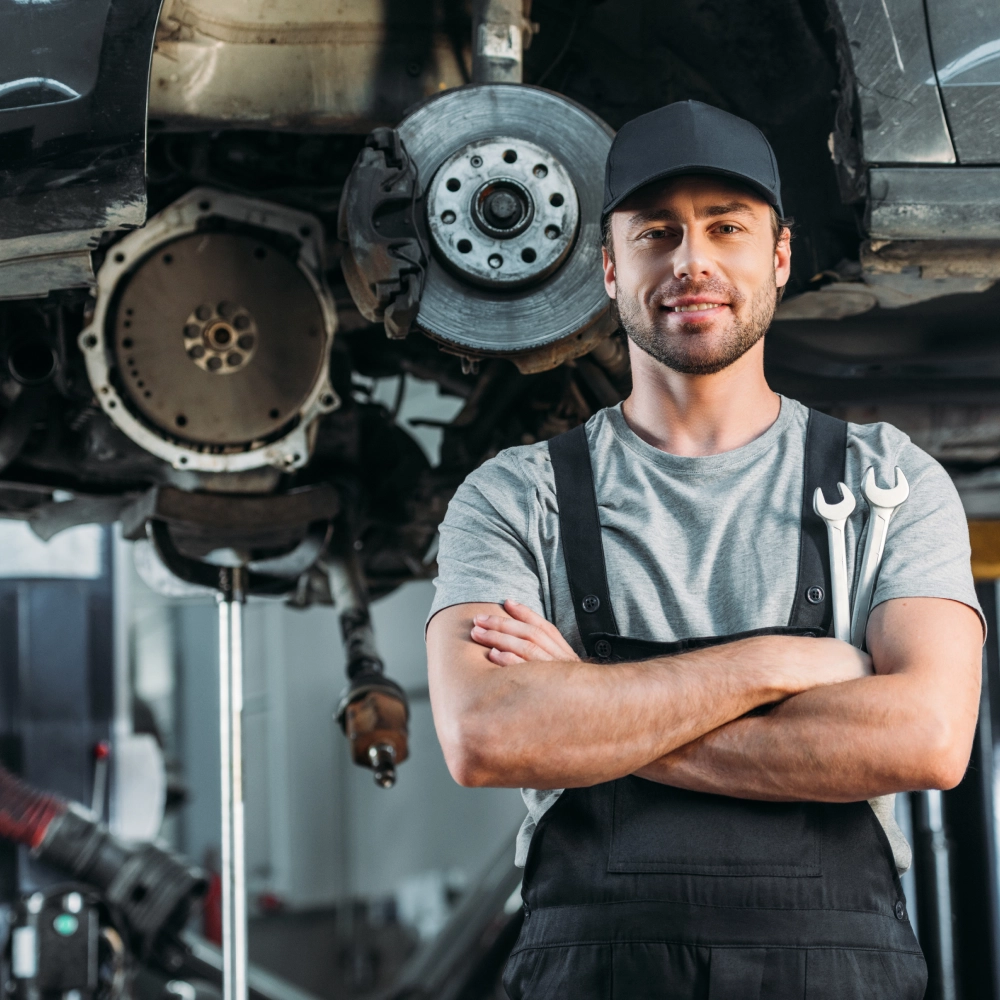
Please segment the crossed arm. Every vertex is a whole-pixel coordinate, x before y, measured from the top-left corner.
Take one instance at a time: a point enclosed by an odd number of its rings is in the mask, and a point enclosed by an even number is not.
[[[766,636],[674,656],[611,666],[581,662],[554,626],[522,605],[464,604],[442,610],[430,621],[427,638],[431,700],[438,732],[452,776],[462,784],[549,788],[584,786],[632,774],[688,789],[758,799],[852,801],[901,790],[954,787],[965,773],[978,711],[982,635],[978,616],[967,605],[943,599],[914,598],[886,601],[873,610],[867,631],[871,658],[839,640]]]

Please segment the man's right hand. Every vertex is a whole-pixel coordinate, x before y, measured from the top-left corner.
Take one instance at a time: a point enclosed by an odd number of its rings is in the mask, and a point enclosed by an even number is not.
[[[844,641],[833,638],[817,638],[778,636],[768,636],[748,641],[752,643],[760,641],[772,645],[775,652],[775,664],[779,672],[787,678],[789,696],[818,686],[854,680],[872,675],[874,671],[871,656]]]

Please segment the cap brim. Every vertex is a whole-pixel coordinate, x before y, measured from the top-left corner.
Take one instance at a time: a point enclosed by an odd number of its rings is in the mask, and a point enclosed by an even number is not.
[[[602,221],[623,202],[640,190],[654,183],[673,177],[687,175],[713,175],[735,180],[755,191],[770,205],[782,214],[781,204],[775,194],[750,176],[737,172],[699,164],[686,164],[676,166],[651,176],[633,185],[614,198],[611,202],[603,207],[601,215]]]

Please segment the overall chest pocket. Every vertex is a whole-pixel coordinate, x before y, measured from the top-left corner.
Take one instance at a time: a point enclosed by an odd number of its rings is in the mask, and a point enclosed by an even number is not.
[[[817,808],[811,803],[776,803],[753,801],[688,791],[631,776],[614,783],[612,827],[608,871],[622,873],[669,873],[726,876],[762,876],[813,877],[821,875],[819,820]]]

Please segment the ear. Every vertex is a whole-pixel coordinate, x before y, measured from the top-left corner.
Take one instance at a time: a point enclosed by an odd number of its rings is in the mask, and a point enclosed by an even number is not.
[[[607,248],[602,247],[602,251],[604,282],[607,295],[612,299],[616,299],[617,295],[616,286],[616,266],[609,254]]]
[[[787,227],[783,227],[774,253],[775,281],[778,288],[784,287],[790,278],[791,258],[791,230]]]

